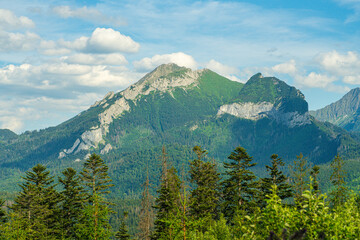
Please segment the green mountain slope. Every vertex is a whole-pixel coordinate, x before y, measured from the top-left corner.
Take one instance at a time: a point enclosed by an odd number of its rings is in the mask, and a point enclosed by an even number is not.
[[[321,121],[326,121],[332,123],[345,129],[349,131],[360,131],[360,88],[355,88],[350,91],[346,94],[339,100],[321,109],[315,111],[311,111],[310,114],[314,116],[317,119]]]
[[[0,147],[0,168],[5,173],[0,176],[2,190],[8,190],[21,173],[37,163],[44,163],[56,173],[67,167],[80,168],[87,155],[92,152],[99,153],[108,162],[110,175],[114,180],[116,186],[115,195],[125,197],[136,196],[144,179],[144,170],[148,165],[152,181],[156,181],[159,171],[159,157],[162,146],[166,146],[170,162],[179,169],[188,166],[188,161],[194,157],[191,150],[194,145],[200,145],[209,150],[209,154],[220,164],[236,146],[243,145],[261,168],[268,163],[270,154],[277,153],[288,163],[301,152],[315,163],[327,163],[339,152],[347,158],[355,158],[359,156],[359,142],[347,132],[331,124],[319,122],[308,114],[308,106],[302,93],[279,79],[263,77],[259,74],[255,75],[245,84],[229,80],[207,69],[195,71],[172,64],[160,66],[133,85],[121,92],[108,94],[103,100],[96,103],[86,111],[57,126],[39,131],[27,132],[5,142]]]

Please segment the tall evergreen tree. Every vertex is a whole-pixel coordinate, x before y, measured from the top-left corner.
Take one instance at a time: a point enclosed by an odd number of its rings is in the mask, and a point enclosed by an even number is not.
[[[4,202],[6,201],[3,201],[0,197],[0,240],[5,240],[4,231],[4,225],[7,221],[7,215],[4,209],[3,210],[4,206]]]
[[[83,169],[81,173],[81,178],[85,186],[88,203],[84,210],[84,218],[81,224],[79,233],[82,239],[93,239],[95,240],[108,238],[111,234],[111,227],[108,220],[110,211],[111,211],[109,207],[110,203],[106,200],[105,195],[109,193],[109,188],[114,185],[110,183],[112,181],[108,174],[108,168],[103,159],[97,154],[93,153],[86,161]]]
[[[26,172],[26,177],[22,177],[26,182],[20,185],[22,190],[15,199],[15,203],[11,207],[19,218],[19,222],[26,223],[26,225],[20,227],[29,232],[29,239],[46,239],[55,238],[56,235],[59,235],[59,209],[58,205],[60,200],[59,194],[55,191],[53,181],[54,183],[53,176],[51,176],[49,171],[47,171],[45,166],[38,164],[29,171]],[[21,219],[27,220],[22,222]]]
[[[291,177],[294,193],[295,200],[300,201],[302,201],[302,195],[306,189],[308,184],[309,163],[302,153],[295,159],[292,165],[289,166],[290,170]]]
[[[0,198],[0,224],[5,223],[7,220],[7,215],[4,209],[5,207],[4,205],[5,201]]]
[[[157,191],[159,195],[155,201],[155,205],[154,207],[157,211],[155,220],[154,225],[155,227],[153,235],[152,234],[151,239],[173,239],[175,234],[177,233],[176,224],[178,211],[180,203],[180,196],[181,182],[177,176],[177,172],[174,167],[166,170],[166,172],[161,175],[165,176],[161,182],[159,191]]]
[[[115,235],[116,240],[117,239],[124,240],[130,240],[131,238],[130,234],[128,233],[128,229],[126,224],[126,220],[128,216],[128,214],[127,212],[123,212],[123,218],[120,225],[119,230]]]
[[[72,168],[68,168],[62,172],[64,177],[59,179],[59,181],[63,187],[63,191],[61,193],[62,200],[61,205],[61,231],[62,237],[70,239],[76,239],[76,230],[81,220],[83,210],[85,202],[85,198],[81,181],[76,171]]]
[[[153,228],[154,214],[152,207],[153,202],[153,198],[151,194],[150,193],[150,187],[149,174],[147,170],[147,175],[145,183],[143,185],[143,191],[141,201],[141,209],[139,217],[139,223],[138,227],[139,231],[139,239],[142,240],[150,240],[151,232]]]
[[[207,154],[207,151],[203,150],[199,146],[195,146],[193,149],[197,156],[190,164],[190,182],[195,184],[195,189],[192,190],[190,196],[190,207],[189,212],[192,217],[196,220],[200,220],[200,219],[206,222],[202,224],[205,228],[209,220],[214,219],[217,215],[217,207],[219,203],[219,199],[220,195],[219,190],[220,173],[218,173],[215,163],[208,162],[204,162],[203,159]]]
[[[313,179],[313,191],[314,189],[315,193],[319,193],[320,191],[319,183],[318,179],[318,175],[320,170],[320,167],[318,165],[314,165],[311,170],[310,173],[310,174]]]
[[[258,185],[256,181],[256,175],[249,169],[257,164],[252,162],[252,158],[247,153],[245,149],[239,146],[231,154],[228,158],[231,162],[224,162],[225,172],[225,180],[222,181],[222,200],[223,198],[222,209],[223,213],[228,222],[232,222],[234,216],[237,212],[242,211],[248,210],[252,208],[252,204],[255,200],[254,198],[257,194],[257,190],[256,188]]]
[[[276,185],[277,189],[277,194],[282,200],[288,198],[292,196],[292,186],[288,183],[288,179],[279,168],[280,167],[284,166],[284,164],[281,158],[279,158],[277,154],[273,154],[271,157],[271,166],[266,165],[266,169],[268,172],[270,176],[265,178],[261,178],[261,184],[260,191],[261,189],[262,200],[264,200],[268,194],[269,197],[272,193],[273,185]],[[264,201],[262,201],[262,205],[264,205]]]
[[[337,155],[331,163],[332,173],[330,178],[331,182],[334,187],[334,188],[330,194],[331,196],[331,202],[334,207],[341,205],[346,201],[348,188],[347,190],[345,179],[346,175],[346,173],[344,169],[344,162],[342,158],[338,155]]]

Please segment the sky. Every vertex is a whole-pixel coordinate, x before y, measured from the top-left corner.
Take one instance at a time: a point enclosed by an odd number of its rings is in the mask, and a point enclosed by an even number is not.
[[[59,124],[85,110],[110,91],[118,92],[132,84],[159,65],[171,62],[194,69],[208,68],[234,81],[246,82],[251,76],[259,72],[266,76],[274,76],[299,89],[303,92],[311,110],[319,109],[339,99],[352,88],[360,87],[360,0],[307,0],[299,1],[277,0],[227,1],[153,0],[94,0],[90,1],[42,0],[0,0],[0,128],[8,128],[17,133],[42,129]]]

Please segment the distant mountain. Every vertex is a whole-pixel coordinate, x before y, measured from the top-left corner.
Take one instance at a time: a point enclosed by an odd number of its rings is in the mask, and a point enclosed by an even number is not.
[[[332,123],[345,129],[349,131],[360,131],[360,88],[355,88],[350,91],[346,94],[339,100],[323,108],[316,111],[311,111],[310,114],[320,121],[326,121]]]
[[[115,181],[117,193],[124,197],[138,193],[144,178],[144,170],[147,165],[153,178],[158,177],[159,159],[162,145],[166,146],[171,163],[180,169],[194,157],[191,150],[193,146],[200,145],[209,150],[209,155],[220,164],[236,146],[240,145],[246,148],[260,168],[269,163],[270,154],[277,153],[288,163],[301,153],[316,163],[328,163],[338,152],[348,159],[359,156],[360,143],[344,130],[329,123],[321,123],[308,114],[308,105],[302,93],[297,89],[274,77],[264,77],[260,74],[255,75],[245,84],[232,81],[207,69],[194,71],[174,64],[167,64],[160,66],[133,85],[118,93],[109,92],[102,101],[97,102],[87,110],[60,125],[43,130],[24,133],[0,146],[0,169],[7,174],[0,175],[0,181],[4,189],[14,182],[19,173],[26,170],[37,163],[44,163],[56,173],[69,166],[80,168],[84,159],[91,152],[99,153],[108,162],[110,174]]]

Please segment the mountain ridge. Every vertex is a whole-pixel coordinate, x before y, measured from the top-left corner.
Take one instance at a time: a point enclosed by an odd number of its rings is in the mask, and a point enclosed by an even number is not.
[[[167,147],[173,163],[177,167],[192,157],[191,148],[196,145],[200,145],[209,150],[209,155],[220,164],[237,145],[244,146],[262,167],[266,164],[270,155],[276,153],[283,157],[284,161],[288,163],[301,153],[315,163],[327,163],[338,153],[352,153],[347,158],[357,157],[359,143],[345,131],[330,124],[319,122],[308,114],[306,101],[303,94],[297,89],[274,77],[264,77],[260,74],[256,74],[245,84],[232,81],[207,69],[195,71],[173,65],[162,65],[128,88],[118,93],[110,92],[102,99],[85,111],[57,126],[38,131],[23,133],[11,141],[0,144],[0,166],[8,174],[0,176],[0,181],[11,183],[11,177],[16,173],[15,169],[25,170],[37,163],[44,163],[51,169],[59,169],[70,166],[78,169],[91,151],[100,154],[109,164],[109,171],[116,176],[113,181],[122,185],[118,190],[122,195],[130,189],[137,192],[143,177],[143,170],[148,160],[151,167],[149,171],[154,174],[158,171],[157,159],[163,145]],[[270,97],[262,96],[269,87],[272,93]],[[159,86],[160,82],[164,82],[164,86]],[[254,101],[243,101],[250,98]]]
[[[328,105],[321,109],[315,111],[311,111],[310,114],[316,118],[321,121],[327,121],[343,128],[349,131],[360,131],[360,88],[354,88],[344,95],[342,98],[335,102]]]

